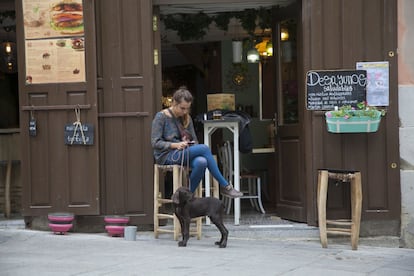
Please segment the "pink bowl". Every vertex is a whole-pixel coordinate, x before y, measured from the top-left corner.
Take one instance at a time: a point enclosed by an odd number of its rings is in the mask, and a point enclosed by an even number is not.
[[[114,236],[118,236],[123,237],[124,235],[124,230],[125,226],[110,225],[106,225],[105,228],[110,236],[112,237]]]
[[[54,222],[69,222],[69,223],[73,221],[74,217],[74,215],[70,214],[62,214],[57,213],[53,214],[49,214],[48,217],[49,221]]]
[[[50,223],[49,226],[52,231],[56,234],[64,234],[71,229],[73,225],[71,224],[56,224]]]
[[[108,216],[104,218],[104,221],[109,224],[127,224],[129,221],[129,217],[125,217],[119,216],[120,217],[114,216]]]

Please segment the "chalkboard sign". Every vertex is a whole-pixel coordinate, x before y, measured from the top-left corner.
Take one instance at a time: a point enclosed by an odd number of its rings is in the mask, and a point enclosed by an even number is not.
[[[65,144],[70,145],[93,145],[94,139],[94,128],[92,124],[78,124],[74,123],[76,124],[69,124],[65,125],[64,134]]]
[[[309,71],[307,74],[307,110],[333,110],[337,105],[338,107],[346,105],[356,106],[358,102],[366,101],[366,96],[367,74],[365,70],[337,70],[333,71]]]

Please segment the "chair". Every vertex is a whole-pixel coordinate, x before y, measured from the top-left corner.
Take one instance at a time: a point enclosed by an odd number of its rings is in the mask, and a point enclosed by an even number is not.
[[[187,176],[188,172],[181,174],[182,167],[179,165],[162,165],[154,164],[154,235],[157,239],[160,233],[173,233],[174,240],[178,240],[178,238],[181,233],[180,223],[176,217],[172,212],[161,212],[160,208],[164,204],[172,204],[172,200],[169,198],[164,198],[160,189],[160,184],[164,183],[164,176],[166,172],[171,171],[173,175],[173,192],[177,190],[177,188],[181,187],[183,182],[183,177]],[[190,229],[190,235],[196,235],[197,239],[201,239],[202,221],[202,217],[191,220],[196,222],[196,227]],[[173,229],[161,228],[159,221],[162,219],[173,219]],[[195,193],[196,196],[201,197],[202,189],[200,184]]]
[[[265,214],[261,198],[261,179],[260,175],[254,172],[250,172],[242,171],[240,174],[240,190],[244,195],[239,199],[249,199],[252,206],[258,211]],[[234,178],[233,165],[233,157],[232,146],[230,141],[225,141],[223,146],[219,147],[218,152],[223,171],[223,176],[228,180],[232,182]],[[229,214],[230,212],[232,200],[228,197],[224,197],[224,201],[226,206],[226,213]]]
[[[318,172],[318,191],[317,195],[318,217],[318,222],[319,226],[321,243],[323,248],[327,248],[327,234],[346,235],[351,237],[351,242],[352,250],[357,250],[359,237],[362,203],[362,195],[361,172],[356,171],[325,169],[320,169]],[[336,184],[345,183],[350,183],[351,195],[351,205],[352,213],[350,219],[328,220],[326,218],[326,205],[329,179],[336,180]]]

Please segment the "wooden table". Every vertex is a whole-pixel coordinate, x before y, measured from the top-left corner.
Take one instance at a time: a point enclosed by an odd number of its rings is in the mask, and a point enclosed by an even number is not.
[[[240,176],[239,141],[239,120],[233,120],[225,119],[223,120],[207,120],[203,121],[204,125],[204,144],[210,147],[211,139],[212,134],[218,129],[227,129],[233,134],[233,138],[234,170],[234,181],[233,185],[236,190],[240,190]],[[234,224],[239,226],[240,214],[240,199],[235,197],[234,202]],[[205,196],[208,197],[210,196],[210,174],[206,172],[205,177]],[[208,217],[206,220],[206,224],[210,224]]]

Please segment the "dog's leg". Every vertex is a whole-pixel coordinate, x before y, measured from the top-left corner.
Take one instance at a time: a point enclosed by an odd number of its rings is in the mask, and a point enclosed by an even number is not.
[[[182,218],[183,222],[181,225],[182,235],[182,241],[181,241],[177,244],[181,247],[185,247],[186,246],[189,239],[190,225],[190,219],[184,218]]]
[[[221,233],[221,237],[220,241],[215,242],[216,245],[219,245],[220,248],[224,248],[227,246],[228,232],[227,228],[224,225],[221,217],[211,216],[210,218],[211,220],[216,226],[220,232]]]
[[[182,216],[178,215],[177,216],[177,211],[176,214],[176,215],[180,223],[182,238],[182,240],[178,242],[178,246],[186,246],[181,244],[185,243],[184,242],[184,236],[183,231],[185,230],[183,230],[185,226],[184,225],[184,218]]]
[[[222,235],[222,237],[220,241],[219,246],[221,248],[225,248],[227,245],[228,233],[229,233],[227,229],[221,221],[218,225],[216,225],[219,229]]]

